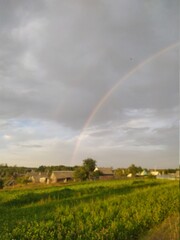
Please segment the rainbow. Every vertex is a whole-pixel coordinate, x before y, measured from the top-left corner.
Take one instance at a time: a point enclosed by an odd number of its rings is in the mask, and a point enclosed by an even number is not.
[[[129,78],[134,74],[140,69],[144,67],[144,66],[160,56],[169,51],[179,46],[180,44],[180,42],[177,42],[167,47],[162,49],[146,59],[145,60],[134,67],[127,73],[110,89],[100,100],[96,105],[86,120],[81,132],[78,137],[76,143],[72,156],[71,163],[74,163],[75,159],[79,149],[81,142],[83,138],[84,132],[85,134],[85,129],[89,126],[95,116],[100,109],[110,97],[118,88],[123,82]]]

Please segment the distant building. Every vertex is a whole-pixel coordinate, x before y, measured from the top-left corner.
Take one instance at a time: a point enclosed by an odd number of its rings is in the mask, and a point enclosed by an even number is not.
[[[112,168],[97,167],[96,167],[94,171],[99,171],[100,173],[99,179],[102,180],[109,179],[113,179],[114,177],[114,173],[112,169]]]
[[[156,171],[152,171],[149,173],[153,176],[160,176],[161,175],[160,172],[155,170]]]
[[[35,172],[31,172],[33,173],[28,173],[29,178],[28,179],[34,183],[46,183],[48,178],[48,174],[47,173]]]
[[[179,179],[180,177],[180,170],[177,170],[175,174],[175,178]]]
[[[62,182],[66,182],[72,180],[73,180],[74,176],[74,171],[53,171],[50,177],[51,182],[53,183]]]
[[[146,170],[144,170],[139,174],[142,176],[147,176],[148,174]]]
[[[176,173],[169,173],[171,174],[167,174],[157,175],[156,178],[158,179],[162,179],[175,180],[176,179],[175,174]]]
[[[132,172],[131,174],[130,172],[127,176],[128,178],[133,176]]]
[[[42,183],[47,183],[48,179],[48,177],[46,176],[43,177],[43,176],[39,178],[39,182]]]

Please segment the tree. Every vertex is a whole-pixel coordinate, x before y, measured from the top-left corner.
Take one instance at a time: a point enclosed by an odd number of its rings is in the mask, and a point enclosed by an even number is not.
[[[98,177],[102,174],[101,173],[98,169],[97,171],[94,171],[90,173],[89,177],[90,179],[94,179],[95,180],[100,178]]]
[[[83,160],[83,165],[86,171],[89,172],[93,172],[96,166],[96,161],[90,158]]]
[[[90,177],[92,174],[96,166],[96,161],[90,158],[83,160],[83,166],[87,174],[87,176],[90,180],[91,177]]]
[[[127,175],[127,171],[128,170],[119,168],[115,170],[115,176],[118,177],[123,177]]]
[[[85,169],[83,168],[85,167],[78,167],[74,172],[74,177],[75,179],[83,181],[87,179],[87,173]]]
[[[79,167],[77,167],[74,173],[74,178],[82,181],[88,179],[93,179],[97,177],[96,175],[97,175],[94,171],[96,165],[96,161],[90,158],[83,160],[83,166]]]
[[[45,172],[46,168],[46,167],[42,165],[38,167],[40,168],[37,169],[38,172]]]
[[[4,182],[1,178],[0,180],[0,188],[1,190],[4,186]]]
[[[142,168],[140,167],[138,167],[133,164],[131,165],[130,165],[128,169],[129,173],[132,173],[133,176],[137,175],[135,174],[142,171]]]

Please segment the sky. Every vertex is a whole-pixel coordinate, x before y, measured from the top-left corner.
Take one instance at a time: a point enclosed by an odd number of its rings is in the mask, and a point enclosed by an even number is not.
[[[177,168],[179,163],[179,0],[173,0],[83,0],[0,0],[0,149],[0,164],[34,167],[45,165],[64,165],[68,166],[81,165],[83,160],[87,158],[92,158],[96,160],[98,166],[116,168],[129,166],[133,164],[147,168]]]

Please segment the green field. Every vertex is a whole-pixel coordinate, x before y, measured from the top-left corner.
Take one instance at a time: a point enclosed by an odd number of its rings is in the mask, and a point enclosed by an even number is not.
[[[96,240],[101,239],[130,240],[141,239],[149,231],[169,217],[179,212],[179,181],[150,180],[114,180],[110,181],[104,181],[90,182],[60,186],[37,187],[24,189],[5,189],[0,191],[0,240],[21,240],[25,239],[30,240],[48,240],[52,239],[73,240]]]

